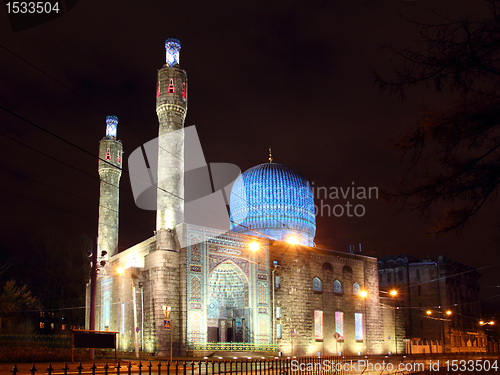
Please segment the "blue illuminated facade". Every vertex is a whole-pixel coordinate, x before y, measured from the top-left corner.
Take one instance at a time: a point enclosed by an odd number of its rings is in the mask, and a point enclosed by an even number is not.
[[[118,117],[111,115],[106,117],[106,137],[109,138],[116,138],[117,132]]]
[[[314,246],[314,238],[316,230],[314,202],[312,190],[307,180],[295,170],[277,163],[266,163],[251,168],[238,177],[232,188],[230,200],[231,222],[231,230],[252,235],[263,236],[285,241],[291,235],[296,236],[301,244]]]
[[[180,54],[181,44],[179,40],[174,38],[170,38],[168,39],[167,39],[165,44],[166,52],[166,65],[170,67],[172,67],[179,64],[180,60]]]

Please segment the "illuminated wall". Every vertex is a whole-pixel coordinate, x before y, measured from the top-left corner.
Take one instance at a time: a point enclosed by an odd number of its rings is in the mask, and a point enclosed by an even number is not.
[[[271,306],[269,261],[267,247],[264,241],[255,253],[248,248],[251,240],[247,236],[235,233],[227,233],[197,226],[187,225],[187,236],[191,245],[186,249],[187,313],[187,345],[192,348],[201,347],[208,342],[250,342],[264,344],[271,344]]]

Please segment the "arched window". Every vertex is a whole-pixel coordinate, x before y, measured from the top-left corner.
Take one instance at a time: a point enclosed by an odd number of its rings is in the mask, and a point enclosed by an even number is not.
[[[166,92],[171,93],[175,93],[174,82],[173,83],[173,78],[170,78],[169,80],[168,91]]]
[[[343,267],[343,276],[344,278],[349,280],[352,279],[353,272],[351,267],[346,265],[346,266]]]
[[[320,292],[322,291],[321,284],[321,280],[317,277],[316,276],[313,280],[313,291],[316,292]]]
[[[333,267],[330,263],[326,262],[322,265],[322,270],[325,272],[333,272]]]
[[[335,280],[333,284],[333,287],[334,293],[341,294],[342,292],[341,282],[339,280]]]
[[[353,285],[353,293],[354,295],[358,295],[360,292],[360,286],[356,281]]]

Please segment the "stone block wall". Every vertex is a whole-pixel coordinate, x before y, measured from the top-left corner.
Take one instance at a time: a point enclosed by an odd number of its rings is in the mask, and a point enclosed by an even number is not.
[[[185,307],[183,307],[182,295],[181,290],[182,288],[180,268],[180,253],[173,251],[159,251],[152,252],[145,257],[145,266],[142,275],[145,287],[144,293],[145,307],[145,335],[150,340],[156,340],[157,349],[161,355],[170,355],[170,331],[164,329],[163,324],[165,317],[163,306],[171,306],[171,312],[169,317],[172,321],[173,326],[172,349],[173,355],[182,355],[186,352],[181,339],[183,332],[185,313]]]
[[[281,318],[275,317],[275,324],[281,324],[281,339],[275,337],[279,350],[286,355],[291,355],[293,345],[293,355],[315,355],[319,352],[323,355],[332,355],[337,352],[345,354],[379,354],[383,351],[382,316],[379,303],[378,274],[376,259],[362,256],[330,251],[324,251],[304,246],[275,242],[270,245],[270,255],[271,265],[276,262],[274,276],[280,278],[280,287],[274,287],[274,313],[277,307],[281,307]],[[343,321],[344,339],[335,340],[335,312],[343,312]],[[355,337],[354,313],[361,313],[363,317],[363,338],[357,341]],[[314,320],[315,310],[323,312],[323,338],[316,337]],[[359,284],[359,289],[367,289],[368,297],[364,300],[352,291],[355,283]],[[318,278],[321,283],[321,290],[313,290],[313,278]],[[341,282],[341,291],[334,292],[334,280]],[[295,335],[292,339],[292,330]]]

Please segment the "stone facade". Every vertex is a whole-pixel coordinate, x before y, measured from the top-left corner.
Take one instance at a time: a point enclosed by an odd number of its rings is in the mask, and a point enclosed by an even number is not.
[[[378,354],[394,351],[392,333],[394,310],[390,307],[381,305],[379,299],[376,258],[325,250],[228,232],[214,238],[214,229],[188,225],[185,231],[195,243],[178,252],[157,250],[155,237],[110,258],[110,268],[122,267],[127,269],[127,275],[106,276],[99,279],[98,298],[97,329],[107,329],[119,332],[120,349],[132,351],[134,347],[132,285],[136,287],[140,350],[168,355],[170,351],[170,331],[163,329],[164,314],[162,306],[170,306],[173,325],[173,355],[203,354],[209,351],[213,342],[231,342],[250,343],[257,350],[281,352],[285,355],[332,355],[337,352],[345,354]],[[259,250],[251,251],[248,245],[253,242],[258,242]],[[364,290],[368,293],[365,299],[359,293]],[[335,332],[340,332],[343,336],[335,339]],[[356,334],[355,314],[359,320]]]
[[[167,63],[158,73],[157,99],[156,106],[159,123],[157,193],[157,219],[155,236],[119,253],[115,250],[118,237],[118,178],[100,164],[101,186],[101,207],[112,205],[116,209],[103,211],[103,215],[114,215],[109,226],[101,226],[101,209],[99,223],[99,246],[111,249],[110,258],[97,279],[96,330],[118,331],[119,350],[133,350],[136,331],[140,350],[163,355],[198,355],[224,349],[235,343],[240,350],[278,352],[288,355],[343,354],[379,354],[393,350],[382,320],[391,319],[380,304],[376,258],[319,249],[299,244],[295,245],[269,238],[269,230],[263,238],[184,223],[184,170],[184,136],[182,131],[187,108],[187,75],[176,63],[181,45],[176,39],[168,39],[167,44]],[[301,221],[293,213],[297,208],[282,192],[290,192],[292,178],[283,178],[282,171],[289,168],[281,165],[273,175],[279,188],[274,194],[284,198],[276,204],[287,208],[291,225]],[[121,147],[118,141],[105,139],[101,144],[101,151]],[[170,311],[168,318],[172,324],[170,331],[165,329],[166,311]],[[115,272],[119,267],[126,270],[121,276]],[[306,243],[312,244],[313,238],[308,237]],[[304,186],[308,186],[307,181],[301,177]],[[313,219],[310,224],[315,231],[315,223]],[[268,192],[267,185],[261,189]],[[312,193],[310,204],[313,208]],[[270,209],[263,206],[262,211]]]

